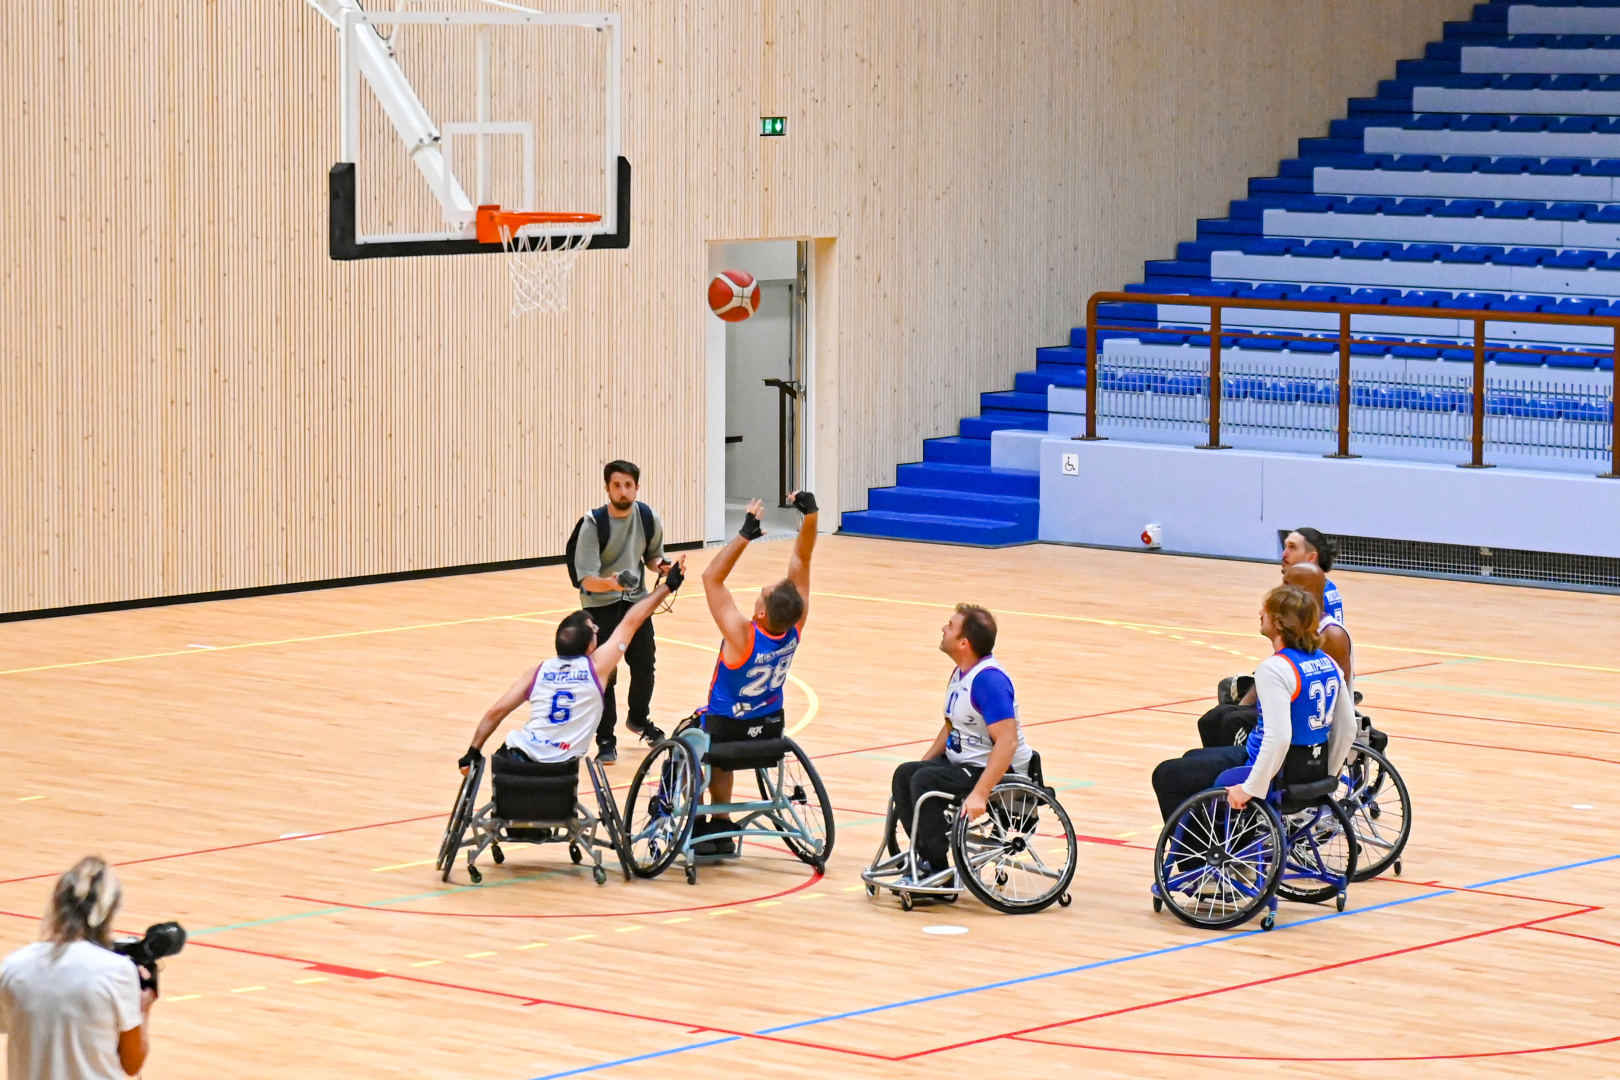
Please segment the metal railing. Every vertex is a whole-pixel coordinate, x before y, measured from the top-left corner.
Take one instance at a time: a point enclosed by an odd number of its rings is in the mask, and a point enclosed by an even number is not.
[[[1124,386],[1104,387],[1099,362],[1100,332],[1180,336],[1184,342],[1209,346],[1208,372],[1165,372],[1163,393],[1186,392],[1180,382],[1197,378],[1207,399],[1206,440],[1199,449],[1227,449],[1221,441],[1222,405],[1232,388],[1221,372],[1222,345],[1240,338],[1284,342],[1323,342],[1321,335],[1283,333],[1247,327],[1222,331],[1223,314],[1226,310],[1315,312],[1339,315],[1337,382],[1255,393],[1247,386],[1239,399],[1293,401],[1302,412],[1319,414],[1329,406],[1338,446],[1329,458],[1351,458],[1352,417],[1373,404],[1437,414],[1456,413],[1456,393],[1468,394],[1470,460],[1460,467],[1485,469],[1488,417],[1494,417],[1499,431],[1508,417],[1532,432],[1531,424],[1559,421],[1537,398],[1486,387],[1486,353],[1492,351],[1591,358],[1591,349],[1527,347],[1519,343],[1486,345],[1486,323],[1526,323],[1607,327],[1611,332],[1614,364],[1607,418],[1609,434],[1607,479],[1620,476],[1620,318],[1593,316],[1161,294],[1102,292],[1091,295],[1087,307],[1085,434],[1074,438],[1086,441],[1101,440],[1097,432],[1098,399],[1104,389],[1115,390]],[[1352,380],[1352,345],[1386,346],[1391,338],[1352,334],[1351,319],[1356,315],[1453,321],[1473,324],[1471,387],[1463,388],[1441,375],[1432,387],[1381,386],[1377,376]],[[1204,308],[1211,311],[1208,328],[1175,329],[1099,324],[1097,305],[1110,302]],[[1384,440],[1445,438],[1437,426],[1433,433],[1364,430],[1359,434]],[[1592,413],[1568,418],[1591,422],[1599,405],[1587,394],[1579,407]]]

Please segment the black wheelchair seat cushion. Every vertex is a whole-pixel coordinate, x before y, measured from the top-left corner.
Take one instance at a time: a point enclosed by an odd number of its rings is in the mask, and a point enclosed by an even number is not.
[[[783,738],[770,738],[712,743],[704,760],[713,767],[730,771],[770,768],[778,764],[790,750],[790,740]]]
[[[784,715],[780,712],[752,718],[736,718],[714,713],[705,713],[702,723],[703,729],[712,743],[747,741],[774,740],[782,738],[785,725]]]
[[[1283,813],[1292,813],[1320,803],[1332,795],[1339,786],[1339,779],[1336,775],[1305,783],[1291,784],[1283,789]]]
[[[535,762],[519,751],[503,746],[492,758],[495,812],[497,817],[510,821],[568,821],[573,820],[577,798],[579,759],[566,762],[547,763]]]

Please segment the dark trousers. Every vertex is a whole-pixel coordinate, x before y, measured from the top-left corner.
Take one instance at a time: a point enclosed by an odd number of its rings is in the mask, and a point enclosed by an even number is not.
[[[1232,704],[1216,706],[1200,717],[1197,725],[1203,747],[1214,747],[1240,745],[1246,741],[1249,734],[1258,723],[1258,707]]]
[[[655,679],[655,642],[653,622],[650,617],[637,629],[624,655],[624,661],[630,671],[628,698],[627,727],[633,730],[648,724]],[[618,673],[617,668],[603,689],[603,710],[596,737],[599,746],[616,744],[615,726],[617,721],[616,688]],[[601,644],[613,633],[633,604],[621,600],[609,605],[587,609],[598,628],[597,639]]]
[[[1162,819],[1168,821],[1172,813],[1187,799],[1214,786],[1217,778],[1225,769],[1241,767],[1246,763],[1247,755],[1243,746],[1228,745],[1190,750],[1181,757],[1163,761],[1155,769],[1152,776],[1152,784],[1160,806]]]
[[[909,833],[913,814],[922,795],[931,791],[944,791],[960,796],[970,793],[984,772],[980,767],[951,764],[945,754],[934,758],[900,764],[893,773],[892,792],[900,825]],[[944,869],[948,862],[948,843],[945,815],[949,800],[935,798],[923,804],[917,819],[917,835],[912,838],[918,857],[936,871]]]

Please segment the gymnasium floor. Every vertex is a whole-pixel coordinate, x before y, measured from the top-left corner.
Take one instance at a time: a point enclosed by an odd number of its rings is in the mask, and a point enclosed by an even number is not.
[[[992,552],[826,536],[817,551],[809,632],[794,669],[788,716],[824,774],[838,812],[836,848],[825,880],[783,851],[764,847],[688,886],[681,875],[598,887],[557,848],[516,848],[473,889],[461,870],[444,886],[430,865],[457,780],[454,766],[482,709],[526,666],[549,654],[554,619],[574,605],[564,570],[555,568],[0,625],[5,828],[0,838],[0,951],[32,939],[53,876],[90,851],[122,863],[126,929],[178,917],[194,940],[165,970],[147,1077],[733,1077],[1296,1076],[1305,1068],[1342,1077],[1615,1076],[1620,1044],[1620,798],[1620,597],[1336,572],[1356,638],[1365,698],[1414,794],[1415,825],[1402,876],[1354,886],[1347,913],[1284,903],[1275,932],[1200,933],[1150,909],[1147,892],[1157,813],[1147,779],[1155,762],[1189,747],[1217,680],[1262,656],[1255,612],[1275,566],[1036,545]],[[1071,907],[1022,918],[998,915],[972,901],[903,913],[892,899],[868,900],[856,875],[875,849],[889,772],[936,732],[948,662],[935,650],[948,606],[963,598],[995,609],[1028,730],[1085,843]],[[658,718],[673,722],[702,699],[717,637],[695,586],[659,620]],[[746,554],[734,580],[750,587],[780,575],[788,547],[765,543]],[[628,754],[611,773],[628,784],[638,755]],[[942,922],[968,928],[965,936],[924,935]]]

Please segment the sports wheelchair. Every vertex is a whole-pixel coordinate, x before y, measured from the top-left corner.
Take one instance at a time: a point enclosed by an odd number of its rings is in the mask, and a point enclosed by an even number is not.
[[[992,909],[1009,914],[1034,913],[1049,907],[1055,901],[1065,908],[1073,901],[1068,890],[1077,869],[1078,841],[1072,825],[1054,790],[1044,784],[1039,755],[1032,752],[1027,775],[1008,772],[989,794],[986,813],[971,823],[961,811],[963,796],[941,791],[926,792],[913,809],[909,835],[915,838],[921,805],[934,798],[949,800],[947,815],[952,865],[919,879],[914,849],[901,850],[898,837],[899,812],[891,793],[886,815],[883,840],[862,877],[868,898],[885,888],[899,896],[902,910],[911,911],[919,898],[952,903],[966,890]],[[1038,831],[1043,815],[1062,832],[1044,835]],[[1047,856],[1060,856],[1048,862],[1037,846],[1060,842],[1062,847],[1046,847]]]
[[[592,876],[597,884],[604,884],[609,876],[600,853],[604,847],[617,853],[625,879],[631,877],[623,837],[622,823],[604,770],[594,757],[550,764],[533,762],[520,752],[503,747],[488,759],[493,771],[493,798],[479,809],[476,801],[487,759],[478,757],[462,780],[440,848],[436,866],[448,883],[458,852],[467,848],[466,868],[474,885],[483,881],[475,860],[487,849],[497,865],[506,861],[502,844],[567,844],[572,863],[580,864],[587,852],[593,861]],[[578,800],[579,762],[584,760],[594,791],[598,812],[594,815]],[[598,837],[599,827],[607,833],[606,840]]]
[[[736,739],[713,741],[703,726],[704,714],[699,711],[681,722],[670,737],[652,747],[633,778],[623,814],[626,868],[640,878],[656,878],[680,857],[688,884],[696,884],[699,866],[739,858],[745,838],[780,841],[801,860],[823,874],[835,840],[833,810],[822,779],[800,745],[782,733],[782,719],[758,723],[711,715],[709,722]],[[702,804],[714,768],[753,774],[760,799],[720,804]],[[731,828],[692,835],[699,814],[737,814]],[[697,844],[720,839],[735,840],[731,854],[699,854]]]
[[[1401,775],[1385,754],[1390,736],[1374,727],[1371,718],[1360,709],[1364,697],[1359,690],[1354,693],[1357,734],[1355,742],[1341,773],[1341,785],[1335,798],[1349,814],[1360,849],[1355,881],[1366,881],[1392,869],[1398,877],[1402,872],[1402,854],[1411,833],[1412,808],[1409,793]],[[1219,681],[1216,698],[1221,705],[1235,704],[1254,686],[1252,676],[1238,674]]]
[[[1264,908],[1262,930],[1273,929],[1279,898],[1308,904],[1333,899],[1339,912],[1345,909],[1349,884],[1356,879],[1358,845],[1349,813],[1334,796],[1342,780],[1338,774],[1300,781],[1307,774],[1307,752],[1323,748],[1293,747],[1285,763],[1281,786],[1275,784],[1266,799],[1251,799],[1241,811],[1229,806],[1226,787],[1216,787],[1190,797],[1170,815],[1156,843],[1152,903],[1156,913],[1167,905],[1184,923],[1206,929],[1230,929],[1249,921]]]

